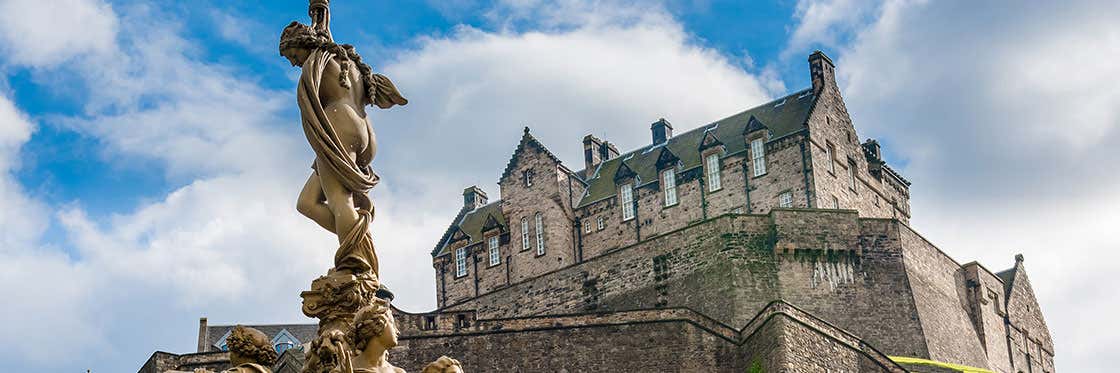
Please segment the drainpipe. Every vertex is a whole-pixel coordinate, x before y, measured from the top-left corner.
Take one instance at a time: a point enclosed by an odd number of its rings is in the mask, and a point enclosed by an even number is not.
[[[706,182],[703,176],[699,178],[698,177],[701,196],[702,220],[707,220],[708,216],[708,205],[706,199]]]
[[[745,211],[748,215],[751,213],[750,190],[750,178],[748,166],[748,158],[744,156],[744,160],[741,162],[742,168],[742,174],[744,178],[744,188],[746,199]]]
[[[640,218],[638,206],[638,200],[639,202],[638,193],[638,188],[633,188],[633,193],[632,204],[634,211],[634,219],[636,238],[636,242],[641,242],[640,223]]]
[[[811,160],[809,157],[806,146],[807,141],[803,139],[799,144],[802,158],[805,193],[807,201],[807,207],[812,209],[813,205],[812,193],[810,187],[810,168]]]
[[[473,252],[470,256],[473,262],[474,297],[479,297],[479,282],[480,282],[478,274],[478,262],[477,258]],[[469,247],[466,250],[471,251]]]

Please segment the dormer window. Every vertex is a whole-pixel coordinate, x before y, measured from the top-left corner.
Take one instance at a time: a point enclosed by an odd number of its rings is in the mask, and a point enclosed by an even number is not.
[[[761,138],[757,138],[751,141],[750,146],[751,156],[754,170],[753,172],[753,176],[760,176],[766,173],[766,165],[764,144],[764,140]]]
[[[662,178],[664,198],[664,205],[667,207],[672,206],[677,204],[677,189],[674,170],[670,169],[662,172]]]
[[[489,265],[492,266],[500,264],[499,237],[497,236],[493,236],[488,239],[489,257]]]
[[[708,191],[713,192],[721,189],[721,174],[719,156],[718,154],[709,154],[705,159],[706,172],[707,176]]]
[[[466,250],[465,246],[460,248],[456,249],[455,255],[456,267],[456,277],[462,277],[467,274],[466,259]]]
[[[621,186],[619,194],[620,203],[622,208],[623,221],[627,221],[633,219],[635,215],[635,210],[633,200],[633,187],[629,182]]]

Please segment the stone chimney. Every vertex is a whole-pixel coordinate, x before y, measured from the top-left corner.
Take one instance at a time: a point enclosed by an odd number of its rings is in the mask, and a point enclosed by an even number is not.
[[[603,145],[603,141],[588,133],[583,139],[583,147],[585,155],[585,173],[589,175],[593,173],[596,168],[605,160],[601,149]]]
[[[654,145],[661,144],[665,142],[672,137],[672,126],[666,119],[662,118],[655,122],[651,125],[652,138],[652,142]]]
[[[603,162],[605,161],[619,157],[619,152],[615,145],[606,141],[604,141],[600,148],[600,156]]]
[[[209,348],[207,341],[208,339],[208,322],[206,317],[201,317],[199,320],[199,331],[198,336],[197,353],[206,352]]]
[[[836,87],[834,71],[835,66],[830,58],[822,52],[818,50],[813,53],[808,57],[812,86],[814,94],[819,95],[822,90],[827,87]]]
[[[882,159],[880,147],[879,143],[873,139],[869,139],[862,144],[865,157],[868,163],[868,170],[871,175],[880,180],[882,176],[882,168],[885,163]]]
[[[470,210],[476,209],[487,204],[488,201],[486,193],[476,186],[472,186],[465,189],[463,193],[464,201],[464,207]]]

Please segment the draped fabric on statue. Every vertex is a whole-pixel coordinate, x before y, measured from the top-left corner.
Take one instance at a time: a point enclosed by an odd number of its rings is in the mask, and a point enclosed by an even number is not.
[[[350,232],[337,232],[341,235],[346,233],[335,256],[335,267],[339,269],[349,269],[357,272],[372,271],[378,275],[378,265],[368,227],[373,219],[372,210],[372,203],[367,194],[378,183],[379,179],[370,166],[373,156],[373,147],[369,146],[357,155],[357,159],[351,159],[328,117],[318,94],[326,66],[335,55],[323,49],[315,49],[303,66],[304,71],[298,84],[297,97],[301,111],[303,128],[306,136],[319,161],[328,166],[338,175],[343,186],[354,193],[354,203],[360,217]],[[369,133],[369,138],[373,138],[372,129],[366,124],[366,129]]]

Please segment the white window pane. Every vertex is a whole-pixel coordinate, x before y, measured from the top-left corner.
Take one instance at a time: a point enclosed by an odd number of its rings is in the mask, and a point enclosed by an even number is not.
[[[709,191],[715,191],[721,189],[721,178],[720,180],[721,172],[718,154],[712,154],[707,157],[706,163]]]
[[[782,192],[779,197],[779,207],[787,208],[792,207],[792,192]]]
[[[465,248],[458,248],[456,251],[456,275],[461,277],[466,275],[466,252]]]
[[[526,218],[522,218],[521,223],[523,250],[528,250],[530,247],[530,238],[529,226],[528,222]]]
[[[604,229],[605,225],[605,222],[603,217],[599,217],[597,220],[597,229],[600,230]]]
[[[763,140],[761,139],[756,139],[751,141],[751,150],[754,169],[753,176],[759,176],[766,173],[765,154]]]
[[[545,251],[543,235],[543,222],[541,214],[537,213],[535,216],[536,233],[537,255],[543,255]]]
[[[624,221],[629,220],[634,218],[634,211],[632,187],[630,184],[626,184],[621,188],[620,195],[620,202],[622,205],[623,219]]]
[[[662,177],[664,194],[664,200],[665,206],[671,206],[677,204],[677,190],[675,182],[675,173],[671,170],[667,170],[662,173]]]
[[[490,265],[496,265],[500,263],[499,240],[499,236],[489,237],[489,259]]]

